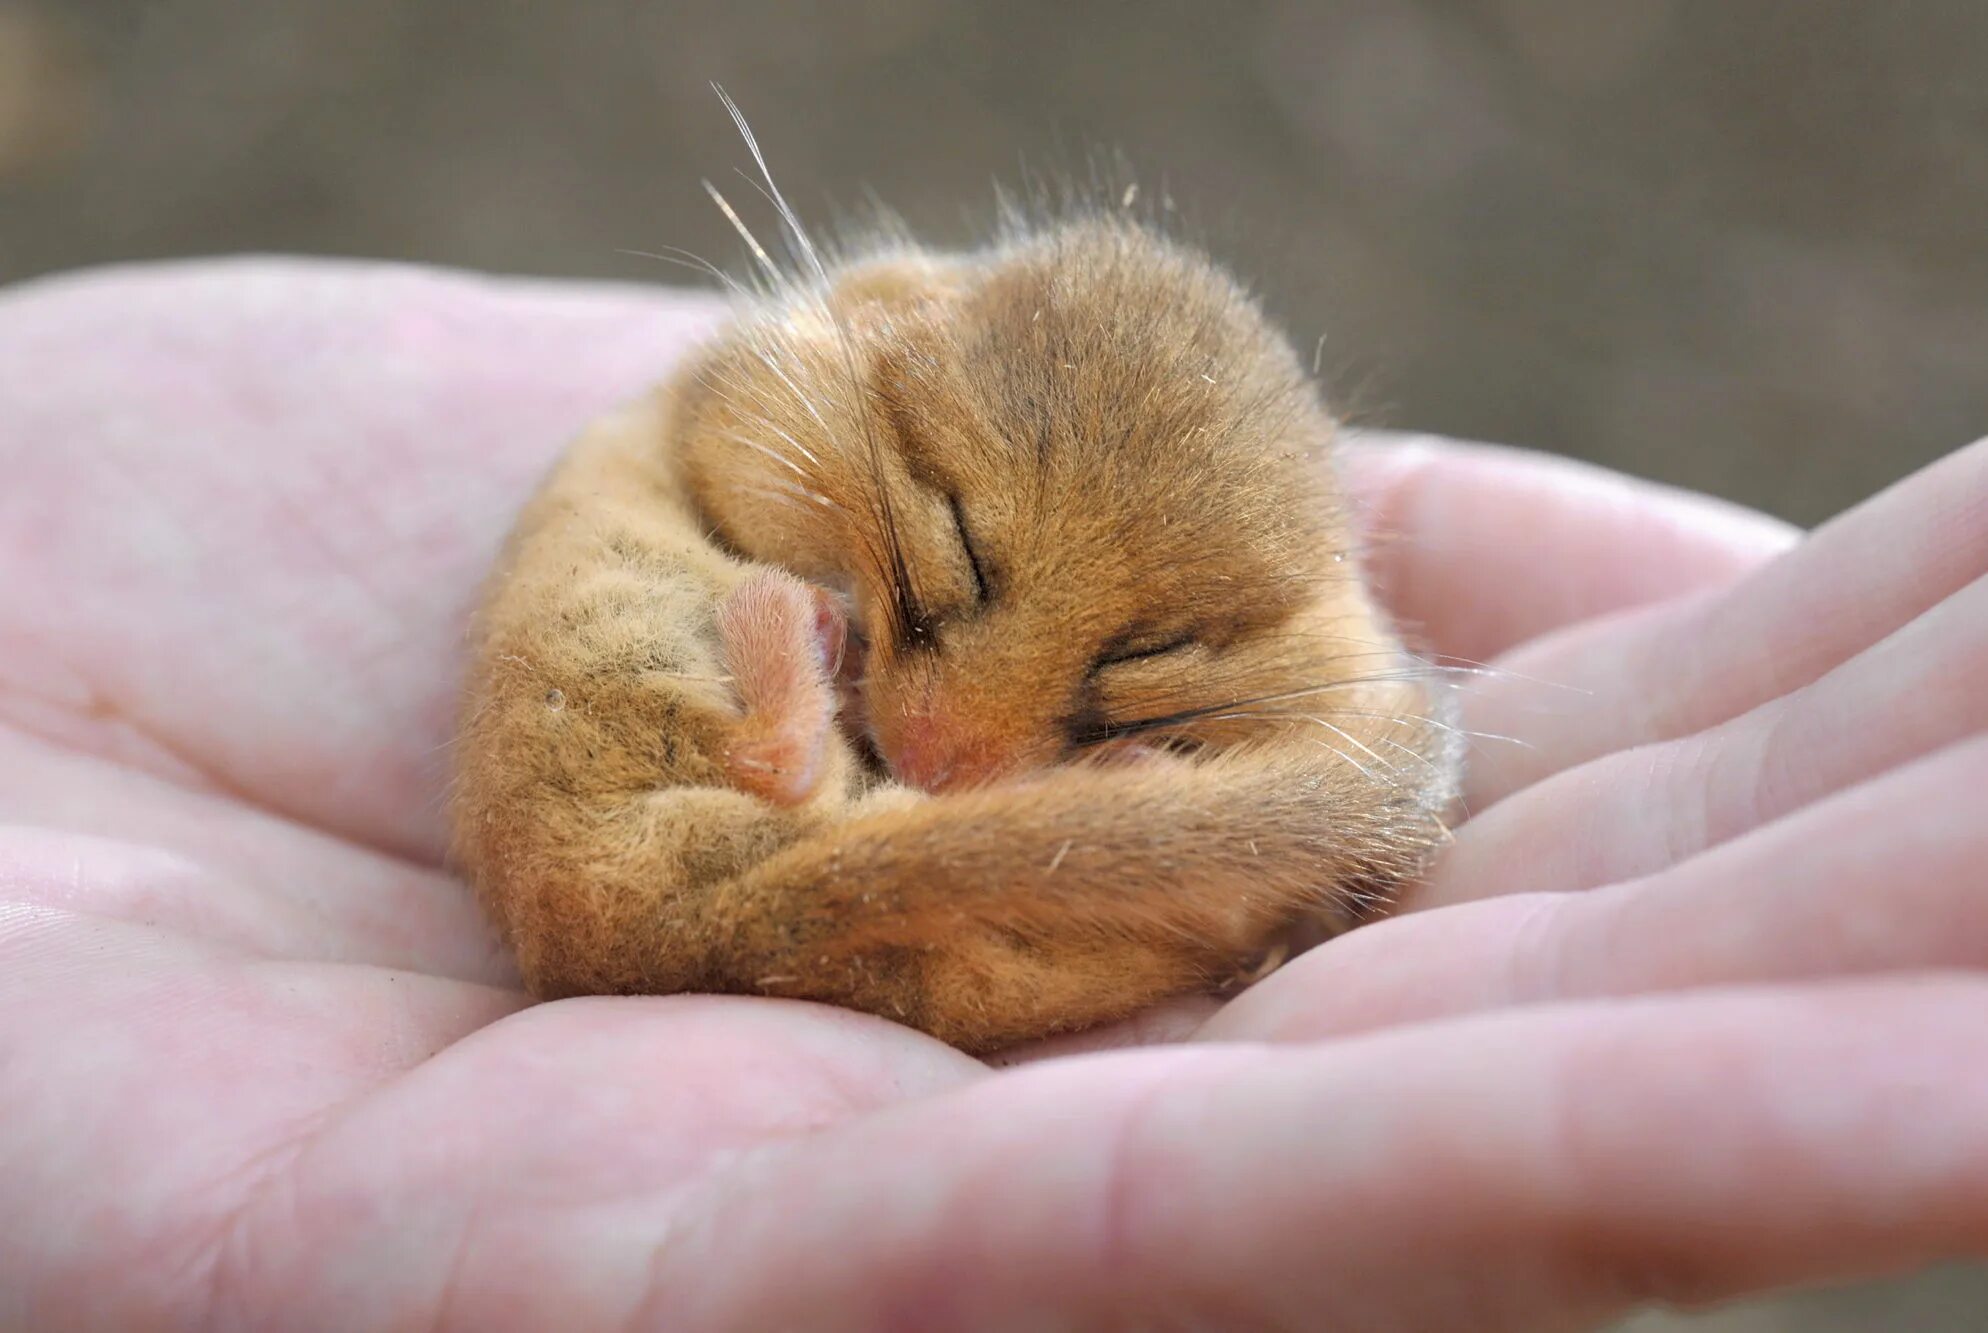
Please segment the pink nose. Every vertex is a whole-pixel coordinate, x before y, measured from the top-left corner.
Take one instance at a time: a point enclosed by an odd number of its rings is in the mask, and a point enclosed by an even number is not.
[[[905,720],[887,757],[894,775],[903,783],[928,791],[938,792],[976,785],[997,776],[1011,765],[1003,746],[939,720],[931,714],[917,714]]]

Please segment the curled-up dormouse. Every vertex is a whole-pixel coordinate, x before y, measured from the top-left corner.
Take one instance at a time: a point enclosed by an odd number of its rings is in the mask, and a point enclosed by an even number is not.
[[[1219,988],[1261,967],[1296,927],[1343,926],[1385,904],[1441,837],[1458,763],[1435,688],[1368,596],[1329,462],[1335,425],[1294,349],[1223,270],[1122,209],[1077,209],[1019,224],[976,253],[932,253],[901,240],[828,263],[795,231],[805,263],[742,301],[733,321],[651,396],[585,431],[521,515],[476,623],[457,759],[455,850],[537,994],[709,991],[806,998],[872,1011],[976,1052],[1120,1018],[1175,994]]]

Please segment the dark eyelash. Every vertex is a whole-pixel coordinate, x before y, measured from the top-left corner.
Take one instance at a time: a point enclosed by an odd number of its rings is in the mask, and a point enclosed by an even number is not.
[[[1147,647],[1110,650],[1100,653],[1090,668],[1095,673],[1111,666],[1129,662],[1154,658],[1182,650],[1195,643],[1197,637],[1190,632],[1170,640]]]
[[[986,570],[979,556],[969,531],[958,495],[948,495],[948,503],[960,541],[966,555],[976,585],[977,601],[983,605],[990,601],[990,586]]]

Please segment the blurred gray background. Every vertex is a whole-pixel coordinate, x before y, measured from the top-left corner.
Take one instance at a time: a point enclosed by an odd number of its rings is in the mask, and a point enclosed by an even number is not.
[[[1330,380],[1362,420],[1538,445],[1729,496],[1809,523],[1988,429],[1988,7],[1979,0],[1563,0],[1069,3],[888,0],[770,5],[599,0],[0,0],[0,279],[109,260],[250,249],[386,256],[503,270],[676,282],[692,275],[620,252],[677,245],[729,264],[738,248],[697,182],[730,179],[745,155],[707,84],[722,81],[750,115],[790,196],[814,219],[873,190],[934,239],[967,239],[987,214],[992,181],[1113,147],[1177,199],[1195,231],[1261,287],[1305,347],[1323,333]]]
[[[109,261],[247,249],[377,256],[521,272],[683,283],[692,276],[622,252],[676,246],[731,264],[739,249],[698,180],[733,181],[746,156],[708,85],[721,81],[746,108],[790,197],[816,220],[875,191],[933,240],[970,240],[986,221],[994,183],[1113,148],[1178,202],[1191,230],[1258,286],[1304,347],[1325,335],[1324,368],[1357,417],[1373,423],[1532,444],[1727,496],[1808,523],[1988,430],[1988,3],[1981,0],[1563,0],[1069,3],[888,0],[770,5],[579,0],[0,0],[0,281]],[[1956,1272],[1946,1278],[1718,1317],[1718,1329],[1988,1329],[1988,1279]]]

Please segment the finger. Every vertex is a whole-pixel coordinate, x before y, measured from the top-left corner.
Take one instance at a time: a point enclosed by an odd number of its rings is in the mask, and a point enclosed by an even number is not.
[[[1577,890],[1649,873],[1826,795],[1972,734],[1988,730],[1988,578],[1983,578],[1810,684],[1702,733],[1615,753],[1556,774],[1481,812],[1461,829],[1425,882],[1403,901],[1410,910],[1514,892]]]
[[[1497,663],[1505,670],[1481,682],[1466,702],[1467,724],[1486,733],[1525,736],[1527,746],[1487,746],[1473,757],[1465,795],[1479,813],[1512,792],[1597,755],[1701,731],[1808,683],[1988,572],[1988,444],[1988,439],[1958,451],[1825,525],[1796,549],[1728,589],[1569,630],[1520,649]]]
[[[438,871],[356,846],[248,806],[118,765],[0,730],[0,897],[139,922],[273,958],[361,962],[501,986],[517,986],[514,966],[463,883]]]
[[[1988,790],[1988,738],[1962,744],[1814,805],[1656,875],[1583,894],[1527,894],[1399,917],[1356,931],[1302,956],[1233,1001],[1200,1030],[1199,1039],[1299,1041],[1516,1005],[1707,986],[1948,968],[1988,971],[1988,895],[1981,892],[1981,866],[1988,863],[1988,827],[1961,793]]]
[[[1584,1329],[1645,1298],[1703,1302],[1790,1283],[1890,1271],[1988,1245],[1988,1033],[1980,1023],[1988,981],[1948,979],[1799,991],[1745,992],[1516,1011],[1307,1048],[1187,1048],[1051,1062],[794,1145],[693,1192],[667,1246],[643,1249],[637,1323],[669,1320],[687,1327],[1079,1325],[1103,1320],[1219,1327]]]
[[[1539,453],[1423,437],[1354,439],[1341,446],[1342,471],[1367,533],[1369,569],[1386,605],[1438,653],[1482,662],[1524,640],[1573,622],[1724,583],[1791,547],[1798,533],[1786,524],[1735,506]]]
[[[406,855],[438,860],[443,840],[439,792],[454,708],[456,651],[467,612],[514,511],[561,446],[587,419],[658,379],[711,318],[705,299],[618,289],[501,281],[375,265],[257,261],[125,269],[29,285],[0,295],[0,569],[0,718],[29,707],[62,715],[64,739],[100,753],[147,754],[156,773],[188,772],[284,814]]]
[[[988,1058],[988,1063],[997,1067],[1007,1067],[1044,1060],[1128,1048],[1178,1043],[1193,1036],[1222,1008],[1222,1001],[1211,995],[1192,995],[1161,1002],[1128,1020],[1031,1042]]]

